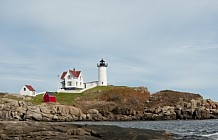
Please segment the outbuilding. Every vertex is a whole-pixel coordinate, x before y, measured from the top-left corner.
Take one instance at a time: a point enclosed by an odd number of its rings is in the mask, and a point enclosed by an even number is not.
[[[32,96],[36,96],[36,92],[34,88],[30,85],[24,85],[20,91],[20,94],[23,95]]]
[[[43,96],[44,103],[45,102],[56,102],[56,97],[53,92],[46,92]]]

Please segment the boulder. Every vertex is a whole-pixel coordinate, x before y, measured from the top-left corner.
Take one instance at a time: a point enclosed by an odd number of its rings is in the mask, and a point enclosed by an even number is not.
[[[78,116],[81,114],[81,110],[72,106],[70,106],[69,113],[69,114],[73,115]]]
[[[41,111],[39,106],[28,106],[27,109],[27,111],[32,112],[34,112],[40,114],[41,112]]]
[[[209,110],[201,110],[201,118],[204,119],[210,119],[212,116]]]
[[[52,118],[52,120],[56,121],[60,119],[59,118],[57,115],[54,115]]]
[[[26,114],[27,108],[22,107],[18,107],[14,109],[16,110],[15,111],[20,115],[24,114],[25,112]]]
[[[89,121],[93,120],[92,119],[92,116],[89,114],[86,115],[86,120]]]
[[[211,109],[212,114],[213,114],[217,116],[218,116],[218,109]]]
[[[27,113],[24,117],[24,120],[29,120],[42,121],[42,115],[43,114],[30,111],[27,111]]]
[[[1,111],[0,112],[0,119],[5,120],[11,120],[12,119],[11,114],[11,112],[9,111],[3,110]]]
[[[77,135],[82,136],[87,135],[91,136],[91,133],[81,128],[73,128],[75,129],[71,129],[66,132],[70,135]]]
[[[85,114],[81,114],[80,118],[81,117],[80,121],[81,120],[84,120],[85,122],[87,115]]]
[[[100,113],[98,114],[88,114],[86,115],[86,119],[90,121],[94,120],[95,121],[101,121],[105,119]]]
[[[144,113],[143,119],[146,120],[152,120],[154,115],[153,113]]]
[[[55,115],[43,113],[41,114],[42,116],[42,120],[45,121],[50,121],[55,120],[54,117],[55,116],[57,117],[55,117],[57,121],[58,119],[59,118]]]
[[[154,114],[158,114],[162,112],[162,108],[161,107],[157,107],[155,108],[151,108],[151,112],[156,113]]]
[[[99,111],[96,109],[90,109],[86,112],[89,114],[99,114]]]
[[[43,106],[39,106],[39,108],[42,113],[49,114],[51,113],[51,109],[49,107],[42,105]]]

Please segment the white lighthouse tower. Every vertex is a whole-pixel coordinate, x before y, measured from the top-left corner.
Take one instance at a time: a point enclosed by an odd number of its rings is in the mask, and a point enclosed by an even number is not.
[[[97,63],[98,71],[98,86],[107,86],[107,68],[108,64],[106,63],[104,63],[106,62],[102,59],[98,65]]]

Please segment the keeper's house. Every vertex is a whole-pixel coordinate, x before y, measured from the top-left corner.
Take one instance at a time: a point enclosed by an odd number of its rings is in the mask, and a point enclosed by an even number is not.
[[[82,72],[81,71],[77,71],[74,69],[72,70],[71,70],[63,72],[60,79],[61,79],[61,89],[68,90],[83,89],[84,89],[84,85]]]

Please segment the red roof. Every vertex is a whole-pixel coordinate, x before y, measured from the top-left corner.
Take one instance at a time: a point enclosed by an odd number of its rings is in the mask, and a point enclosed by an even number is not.
[[[61,77],[62,81],[63,80],[67,73],[68,72],[63,72],[62,76]]]
[[[25,85],[27,88],[28,89],[31,91],[35,91],[35,89],[30,85]]]
[[[69,70],[72,75],[77,78],[78,78],[81,72],[82,71]]]
[[[82,71],[70,70],[69,71],[73,76],[74,77],[78,78],[81,72]],[[63,81],[67,73],[66,71],[62,73],[61,78]]]
[[[50,92],[46,92],[44,95],[48,94],[46,95],[50,96],[54,96],[55,97],[54,93]]]

